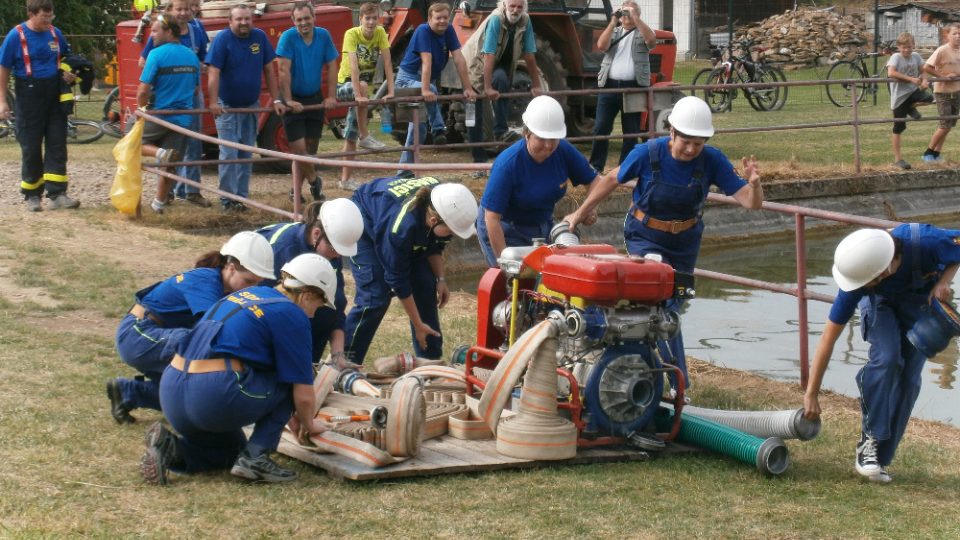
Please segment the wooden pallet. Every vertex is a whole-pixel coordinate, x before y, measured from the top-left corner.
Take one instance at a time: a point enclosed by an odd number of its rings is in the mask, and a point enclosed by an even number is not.
[[[648,453],[625,447],[604,447],[579,450],[576,457],[568,460],[554,461],[534,461],[513,458],[496,453],[496,443],[493,439],[474,441],[462,440],[446,436],[422,442],[419,455],[401,463],[380,468],[372,468],[339,455],[315,453],[281,439],[278,452],[324,470],[332,477],[344,480],[361,481],[497,470],[613,462],[644,461],[652,457]],[[673,443],[657,455],[672,455],[700,451],[691,447]]]

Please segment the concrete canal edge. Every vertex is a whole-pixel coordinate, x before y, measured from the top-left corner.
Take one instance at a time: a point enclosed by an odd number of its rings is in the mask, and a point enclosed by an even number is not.
[[[955,213],[960,214],[960,169],[936,169],[923,171],[843,177],[781,181],[764,185],[765,200],[869,217],[904,221],[914,217]],[[795,227],[795,216],[768,211],[748,211],[736,206],[710,202],[704,212],[705,228],[704,246],[753,236],[792,233]],[[619,188],[599,208],[599,221],[591,227],[583,227],[584,241],[609,244],[623,248],[622,226],[625,214],[631,203],[631,192]],[[484,265],[476,238],[464,240],[458,238],[446,248],[446,260],[451,271]],[[557,221],[575,208],[584,195],[581,189],[573,192],[558,203],[555,214]],[[837,225],[832,222],[807,218],[806,225],[807,230]]]

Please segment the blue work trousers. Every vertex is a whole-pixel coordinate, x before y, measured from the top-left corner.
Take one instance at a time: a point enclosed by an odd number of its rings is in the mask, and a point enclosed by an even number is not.
[[[621,113],[622,133],[638,133],[641,129],[641,112],[629,113],[623,112],[623,100],[624,94],[614,93],[599,93],[597,100],[596,115],[593,136],[606,136],[611,134],[616,116]],[[602,172],[606,167],[609,145],[609,139],[593,141],[589,162],[598,172]],[[618,163],[622,163],[627,156],[637,143],[637,137],[624,139],[623,140]],[[604,88],[632,88],[640,86],[634,81],[619,81],[610,79]]]
[[[254,371],[248,367],[240,374],[231,370],[199,374],[190,374],[170,366],[166,370],[160,384],[160,396],[164,414],[172,426],[181,436],[178,440],[178,453],[184,460],[184,472],[191,473],[230,468],[245,446],[270,451],[276,450],[284,427],[293,413],[292,386],[278,381],[275,373]],[[254,423],[254,429],[248,442],[241,428]]]
[[[219,138],[229,141],[254,146],[256,142],[257,128],[257,115],[253,113],[224,113],[215,118]],[[229,163],[219,165],[219,188],[223,191],[240,196],[245,198],[249,196],[249,183],[252,170],[252,163]],[[252,157],[252,153],[248,151],[243,151],[221,145],[218,159],[223,160],[243,159]],[[249,108],[258,107],[259,103],[255,102],[244,107]],[[221,204],[226,204],[230,199],[221,198]]]
[[[184,161],[196,161],[202,159],[202,144],[199,139],[192,137],[187,137],[185,148]],[[177,168],[177,174],[180,176],[196,182],[201,182],[201,166],[185,165]],[[177,198],[185,198],[186,195],[192,193],[199,193],[199,188],[183,183],[178,183],[175,189]],[[192,115],[191,129],[198,133],[202,131],[202,115]],[[194,103],[194,109],[205,109],[203,93],[199,93],[195,96]]]
[[[484,124],[486,116],[485,111],[492,103],[494,122],[492,133],[495,139],[500,139],[507,132],[510,109],[510,99],[501,98],[493,102],[486,99],[477,101],[476,121],[474,126],[469,129],[470,142],[484,142]],[[506,70],[502,68],[495,68],[492,76],[491,85],[497,92],[505,93],[510,91],[512,82],[509,77]],[[476,147],[471,149],[473,161],[477,163],[487,162],[487,148]]]
[[[353,307],[346,317],[346,354],[355,364],[362,364],[378,328],[390,305],[393,293],[383,276],[383,269],[372,250],[365,250],[361,248],[356,256],[351,258],[351,267],[356,283],[356,294]],[[413,262],[410,276],[412,293],[420,318],[433,329],[441,332],[436,293],[436,280],[426,258],[421,257]],[[413,326],[411,324],[412,346],[416,356],[431,359],[441,359],[443,344],[442,337],[428,336],[426,349],[421,348],[415,338]]]
[[[438,102],[433,103],[426,103],[427,114],[432,132],[437,133],[445,132],[446,127]],[[395,88],[422,88],[422,83],[418,74],[412,74],[402,70],[397,73],[395,81]],[[424,144],[426,137],[427,129],[425,123],[421,117],[419,129],[419,143]],[[414,163],[414,157],[412,151],[404,151],[401,155],[400,163]],[[405,146],[411,146],[414,144],[413,128],[411,124],[408,128]],[[429,89],[437,95],[438,91],[435,84],[431,84]]]
[[[119,378],[119,384],[124,406],[160,410],[159,383],[162,373],[173,357],[181,340],[189,332],[190,328],[162,328],[148,318],[139,321],[133,314],[127,314],[121,321],[116,334],[115,342],[118,353],[122,361],[134,368],[145,376],[145,380]]]
[[[533,246],[533,238],[547,238],[553,225],[552,221],[531,225],[521,225],[501,219],[501,227],[503,231],[506,247],[527,246]],[[484,217],[484,210],[481,206],[476,223],[477,235],[482,253],[488,266],[492,268],[498,268],[497,258],[490,244],[489,236]]]
[[[921,388],[922,370],[926,359],[906,338],[906,333],[927,306],[926,294],[909,294],[890,299],[879,295],[863,297],[859,305],[862,322],[863,337],[870,345],[867,362],[857,374],[856,380],[860,393],[863,432],[878,440],[878,458],[881,465],[885,467],[891,463],[904,433]]]

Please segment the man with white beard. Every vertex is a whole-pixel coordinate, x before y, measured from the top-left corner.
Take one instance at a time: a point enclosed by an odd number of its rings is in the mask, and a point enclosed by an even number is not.
[[[487,100],[481,100],[475,124],[469,131],[470,142],[481,142],[484,138],[484,108],[493,104],[495,121],[493,128],[494,139],[503,141],[509,137],[507,121],[509,117],[510,105],[508,99],[499,99],[499,94],[510,90],[518,62],[522,56],[531,78],[533,96],[541,95],[541,82],[535,56],[536,45],[533,27],[527,12],[527,0],[500,0],[498,7],[485,19],[463,47],[463,54],[467,61],[470,78],[474,88],[482,88]],[[485,162],[487,157],[485,148],[472,148],[473,162]],[[486,171],[477,171],[480,176]]]

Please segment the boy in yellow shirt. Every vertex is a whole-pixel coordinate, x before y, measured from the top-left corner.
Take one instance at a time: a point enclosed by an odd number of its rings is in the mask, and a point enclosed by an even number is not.
[[[343,42],[343,58],[339,68],[337,95],[338,101],[357,101],[358,106],[349,108],[346,122],[344,151],[354,152],[358,147],[369,149],[379,149],[386,146],[368,133],[367,106],[369,88],[374,76],[378,59],[382,55],[386,81],[388,88],[385,98],[391,98],[394,94],[394,78],[388,38],[385,30],[379,23],[380,9],[377,4],[367,2],[360,6],[359,18],[360,26],[345,31]],[[341,177],[341,187],[345,189],[355,188],[350,179],[350,167],[343,167]]]

